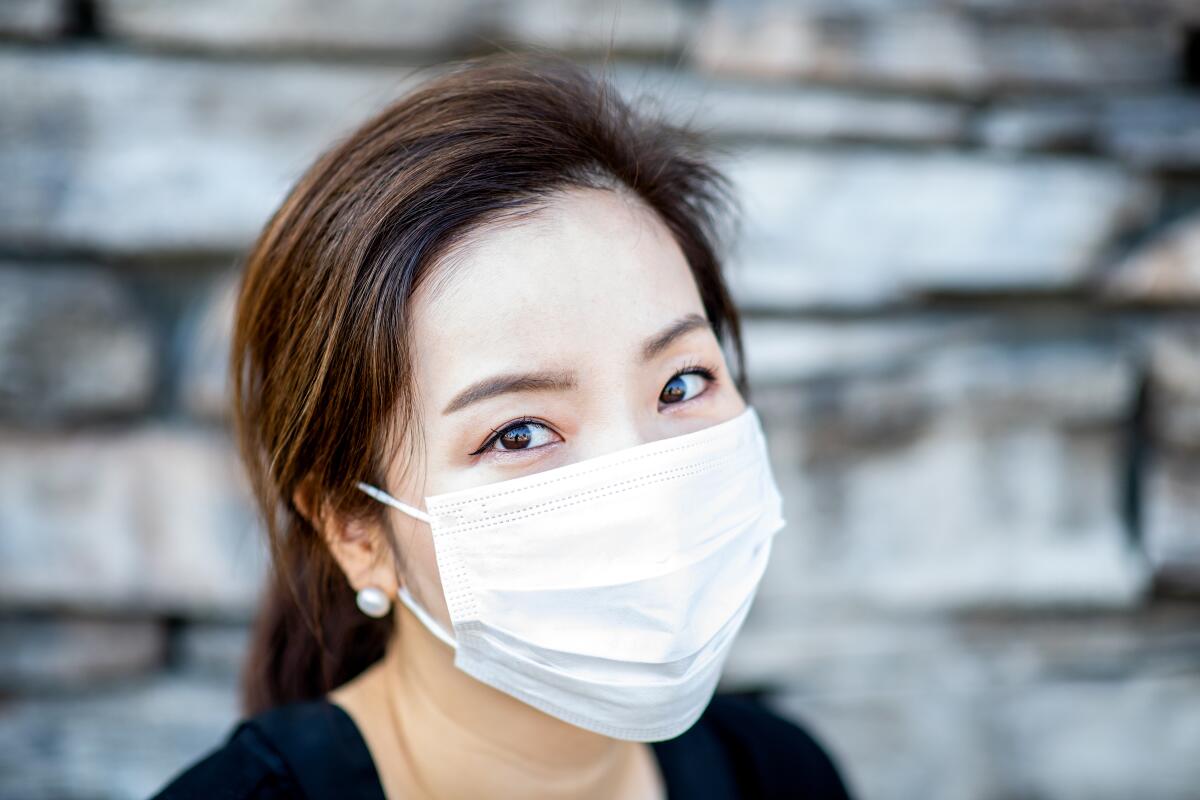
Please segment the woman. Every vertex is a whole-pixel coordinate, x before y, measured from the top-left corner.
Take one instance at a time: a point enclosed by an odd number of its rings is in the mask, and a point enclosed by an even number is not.
[[[237,435],[272,544],[274,575],[245,670],[245,719],[221,746],[171,780],[159,797],[579,798],[844,797],[846,792],[830,759],[804,731],[751,703],[713,695],[723,660],[749,607],[782,516],[756,412],[745,402],[738,318],[717,262],[717,223],[728,213],[726,184],[687,131],[636,115],[601,81],[562,60],[507,56],[468,61],[393,104],[317,160],[269,222],[249,256],[236,314],[232,367]]]

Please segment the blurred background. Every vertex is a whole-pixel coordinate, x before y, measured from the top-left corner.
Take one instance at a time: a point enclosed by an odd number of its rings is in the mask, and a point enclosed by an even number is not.
[[[790,520],[722,688],[756,693],[823,739],[862,798],[1200,798],[1200,36],[1200,3],[1193,0],[506,0],[262,0],[0,0],[0,798],[141,798],[223,739],[237,718],[235,680],[265,560],[226,424],[225,354],[237,260],[293,181],[323,147],[452,58],[502,49],[542,48],[598,65],[611,48],[611,73],[623,93],[711,135],[745,205],[732,279],[747,317],[750,369]]]

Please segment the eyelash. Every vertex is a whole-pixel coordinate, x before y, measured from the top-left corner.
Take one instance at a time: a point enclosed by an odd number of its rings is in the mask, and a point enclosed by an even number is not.
[[[668,379],[668,383],[678,377],[688,374],[698,374],[705,378],[709,383],[709,387],[717,383],[717,367],[708,365],[698,362],[689,362],[683,366],[678,370]]]
[[[717,384],[717,368],[696,361],[685,365],[672,374],[667,383],[683,375],[692,374],[698,374],[705,378],[709,384],[705,391],[710,391],[713,385]],[[471,456],[477,456],[490,449],[499,438],[512,428],[527,424],[546,425],[541,421],[531,417],[522,417],[511,421],[500,427],[492,430],[492,434],[479,449],[468,454]]]

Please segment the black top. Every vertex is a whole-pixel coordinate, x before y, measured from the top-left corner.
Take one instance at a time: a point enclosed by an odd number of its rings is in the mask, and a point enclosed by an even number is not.
[[[279,706],[240,722],[220,746],[176,775],[152,800],[278,800],[297,798],[359,798],[365,800],[386,800],[368,748],[352,718],[339,705],[320,699]],[[651,744],[671,799],[710,800],[721,798],[812,798],[846,800],[848,793],[831,758],[807,732],[748,698],[717,694],[697,723],[677,738]]]

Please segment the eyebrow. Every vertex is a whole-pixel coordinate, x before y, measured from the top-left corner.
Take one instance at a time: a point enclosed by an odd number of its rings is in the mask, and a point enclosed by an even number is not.
[[[448,415],[475,403],[508,393],[539,391],[561,392],[577,388],[575,372],[560,370],[502,374],[487,378],[470,385],[451,400],[442,413]],[[658,355],[680,337],[696,329],[709,327],[708,319],[698,314],[689,313],[670,324],[660,332],[647,339],[641,350],[643,361],[648,361]]]
[[[709,328],[709,321],[704,317],[694,312],[683,316],[646,341],[642,349],[642,358],[644,362],[652,359],[668,347],[677,339],[687,333],[699,328]]]
[[[575,388],[577,383],[573,372],[541,372],[504,374],[490,377],[471,385],[454,397],[443,411],[443,415],[448,415],[477,402],[507,393],[537,391],[564,391]]]

